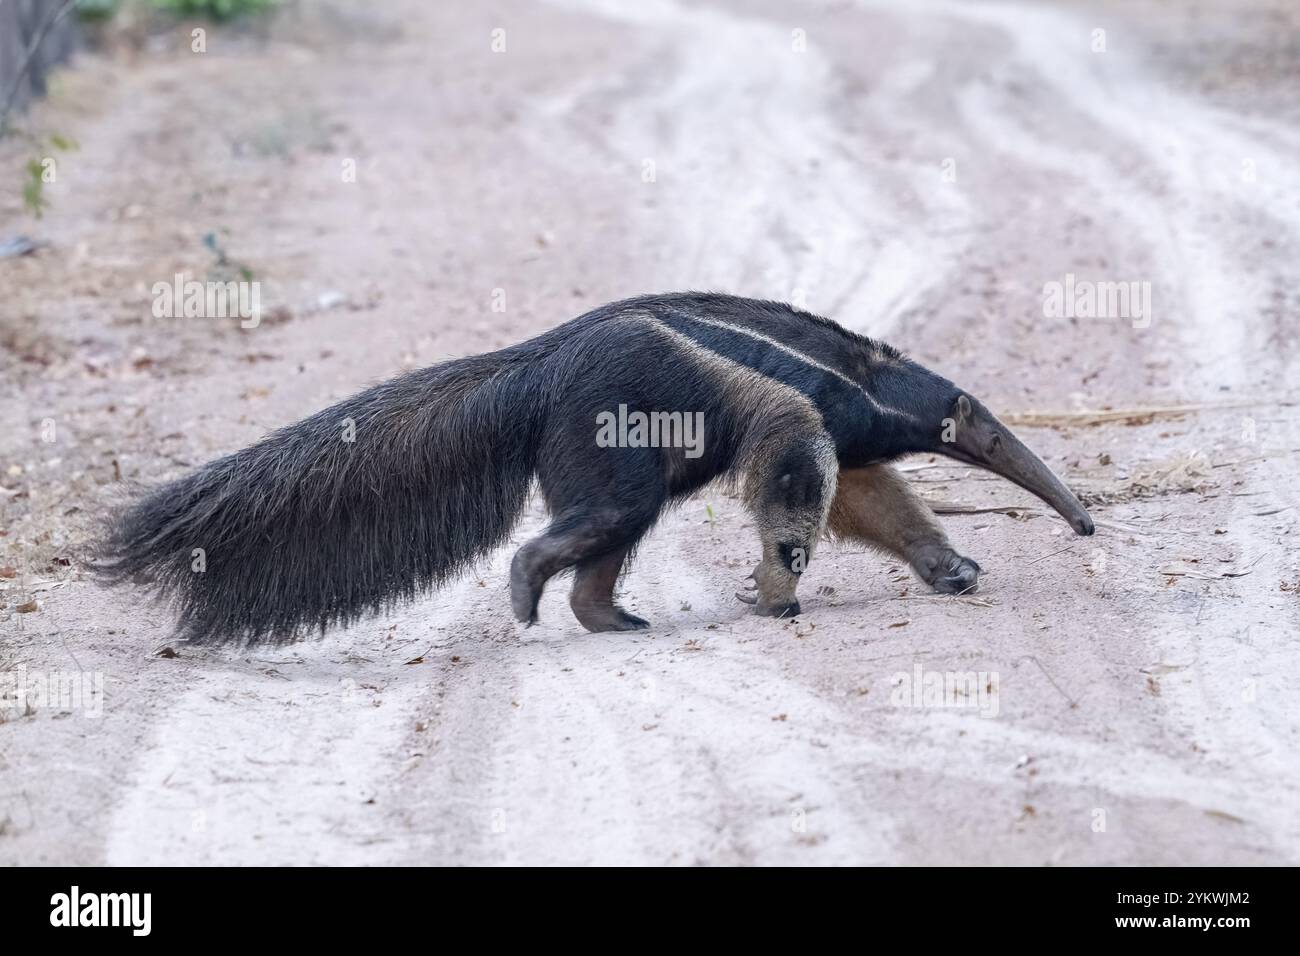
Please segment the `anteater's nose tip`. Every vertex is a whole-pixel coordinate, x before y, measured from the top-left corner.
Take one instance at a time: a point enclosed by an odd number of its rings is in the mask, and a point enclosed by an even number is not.
[[[1076,532],[1082,536],[1090,536],[1094,534],[1095,528],[1093,521],[1089,515],[1084,515],[1077,518],[1073,521],[1073,526]]]

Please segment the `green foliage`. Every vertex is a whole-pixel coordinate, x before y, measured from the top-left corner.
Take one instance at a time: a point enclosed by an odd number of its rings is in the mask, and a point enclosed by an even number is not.
[[[265,12],[275,7],[279,0],[151,0],[155,7],[185,16],[205,16],[218,21],[228,20],[245,15]]]
[[[77,16],[84,21],[104,21],[110,19],[116,12],[120,5],[120,0],[77,0],[76,5]]]
[[[205,234],[202,241],[204,246],[212,252],[216,258],[216,263],[210,274],[215,278],[224,280],[229,278],[232,274],[237,276],[244,281],[253,281],[254,273],[246,264],[232,260],[214,231]],[[229,235],[228,230],[223,230],[224,234]]]
[[[22,189],[23,206],[36,218],[40,219],[50,204],[44,193],[46,165],[43,157],[31,158],[25,165]],[[52,134],[45,140],[35,137],[28,137],[35,148],[42,149],[47,145],[53,149],[61,151],[75,150],[79,148],[74,139],[58,134]]]
[[[41,218],[44,210],[48,205],[48,201],[44,195],[43,188],[44,184],[43,175],[44,168],[41,161],[36,158],[28,161],[25,168],[26,174],[23,181],[22,194],[24,207],[37,219]]]

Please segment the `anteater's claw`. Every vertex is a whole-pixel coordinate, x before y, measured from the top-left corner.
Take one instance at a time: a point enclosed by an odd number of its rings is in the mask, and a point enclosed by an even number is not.
[[[980,566],[973,560],[952,552],[942,563],[941,567],[929,582],[936,592],[951,594],[967,594],[977,589]]]
[[[739,591],[735,592],[736,598],[742,602],[751,605],[757,605],[758,599],[756,594],[751,594]]]

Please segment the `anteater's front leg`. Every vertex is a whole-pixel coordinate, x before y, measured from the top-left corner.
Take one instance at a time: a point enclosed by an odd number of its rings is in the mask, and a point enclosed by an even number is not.
[[[796,595],[799,578],[811,558],[815,545],[825,529],[828,512],[835,493],[837,470],[834,447],[827,436],[774,442],[757,455],[745,485],[745,499],[758,524],[762,549],[762,560],[753,572],[756,595],[738,594],[742,601],[753,604],[757,614],[780,617],[796,615],[801,611]]]
[[[907,480],[893,467],[883,464],[840,471],[836,494],[829,517],[830,531],[837,537],[864,542],[903,558],[927,584],[942,593],[964,593],[975,589],[980,569],[976,562],[959,554],[953,547],[928,506],[912,489]]]

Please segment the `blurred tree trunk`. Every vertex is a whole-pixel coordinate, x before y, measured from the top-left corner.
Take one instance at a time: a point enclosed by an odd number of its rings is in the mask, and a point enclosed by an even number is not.
[[[77,29],[75,14],[64,16],[50,28],[28,62],[27,51],[32,41],[65,4],[66,0],[0,0],[0,102],[18,82],[12,108],[19,109],[33,97],[43,95],[46,89],[46,77],[50,69],[67,59],[76,45]]]

